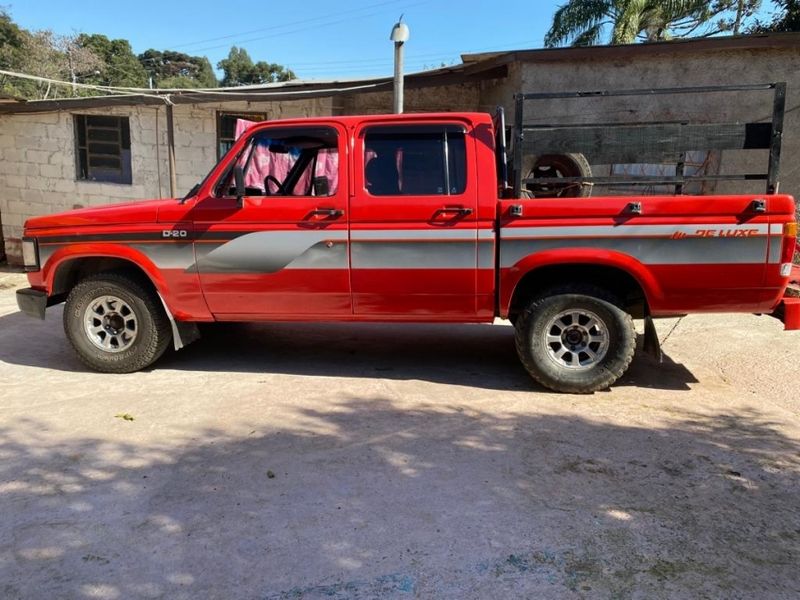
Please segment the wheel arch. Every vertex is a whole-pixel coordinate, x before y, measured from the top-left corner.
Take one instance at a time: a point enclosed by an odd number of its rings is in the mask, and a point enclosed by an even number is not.
[[[168,302],[169,290],[165,283],[158,274],[158,270],[146,256],[119,255],[109,251],[98,253],[85,253],[72,251],[59,256],[49,265],[45,278],[48,295],[57,299],[66,298],[72,288],[83,279],[94,274],[111,271],[124,272],[134,277],[150,290],[163,298],[164,302]]]
[[[588,283],[604,289],[614,294],[622,300],[624,309],[636,318],[641,318],[647,314],[654,298],[660,296],[660,289],[652,274],[642,265],[624,254],[622,257],[597,255],[593,256],[561,256],[541,257],[527,265],[518,265],[513,269],[515,277],[505,288],[511,290],[502,306],[504,310],[502,316],[514,316],[524,309],[525,304],[540,291],[557,285],[571,283]]]

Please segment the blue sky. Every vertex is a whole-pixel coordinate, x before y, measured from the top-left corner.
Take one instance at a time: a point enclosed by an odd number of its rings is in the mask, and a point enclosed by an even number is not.
[[[309,0],[290,2],[261,2],[250,0],[195,0],[188,2],[161,0],[138,0],[134,3],[103,0],[7,0],[11,15],[21,25],[30,29],[50,29],[61,35],[76,32],[99,33],[129,39],[136,54],[149,48],[178,50],[192,54],[208,56],[214,66],[234,44],[246,48],[254,60],[266,60],[287,65],[303,78],[343,78],[392,74],[392,45],[388,38],[392,25],[402,12],[412,34],[406,50],[406,72],[460,61],[460,53],[504,49],[541,47],[553,13],[565,0],[507,0],[502,3],[472,0],[358,0],[344,3]],[[770,13],[768,2],[763,12]]]

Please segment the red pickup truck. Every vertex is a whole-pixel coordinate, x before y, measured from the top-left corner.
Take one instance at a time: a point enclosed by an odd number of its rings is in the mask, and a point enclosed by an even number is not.
[[[66,335],[82,361],[102,372],[130,372],[152,365],[172,342],[177,350],[197,337],[199,321],[323,321],[490,322],[498,316],[513,321],[520,361],[538,383],[557,391],[583,393],[607,388],[627,370],[635,350],[634,318],[645,318],[645,346],[659,350],[651,318],[703,312],[769,313],[780,317],[789,329],[800,329],[798,299],[784,297],[791,270],[796,231],[794,200],[789,196],[666,196],[562,198],[505,198],[492,118],[489,114],[452,113],[316,118],[267,122],[251,127],[186,198],[108,205],[28,220],[22,246],[31,287],[17,292],[20,310],[44,319],[46,307],[66,300],[63,318]]]

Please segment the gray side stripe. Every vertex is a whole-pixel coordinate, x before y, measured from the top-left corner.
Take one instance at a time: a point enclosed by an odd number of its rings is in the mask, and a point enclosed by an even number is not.
[[[595,237],[623,237],[670,236],[677,232],[695,236],[698,230],[737,231],[753,231],[752,235],[768,235],[770,225],[761,223],[757,224],[702,224],[689,225],[630,225],[608,226],[578,226],[556,227],[507,227],[501,229],[501,239],[536,238],[572,238]]]
[[[769,254],[768,263],[779,263],[780,261],[783,241],[782,237],[771,236],[769,243]]]
[[[475,240],[478,236],[477,229],[422,229],[420,230],[352,230],[350,238],[354,241],[375,241],[394,240],[403,241],[407,240],[411,241],[422,240]]]
[[[186,269],[194,263],[194,257],[193,244],[190,242],[181,244],[174,243],[134,244],[130,244],[131,247],[144,253],[158,268],[175,269]]]
[[[488,244],[480,244],[478,247],[478,269],[494,269],[494,248]]]
[[[474,269],[476,265],[476,245],[474,241],[466,242],[457,241],[445,243],[413,243],[399,242],[365,243],[355,242],[351,244],[351,253],[352,269]]]
[[[661,239],[622,237],[620,238],[600,238],[579,242],[574,239],[510,240],[500,243],[501,267],[508,268],[530,254],[554,249],[575,248],[614,250],[632,256],[644,264],[656,265],[667,264],[706,264],[765,263],[767,249],[764,237],[718,238],[687,238],[676,240],[668,238]]]
[[[329,231],[314,231],[275,231],[251,233],[234,239],[221,245],[197,244],[196,251],[198,268],[202,272],[228,272],[273,273],[282,269],[306,253],[313,247],[321,243],[326,250],[325,241],[346,242],[347,232],[343,230]],[[309,263],[321,262],[318,257],[307,257]],[[345,244],[335,244],[328,250],[332,250],[336,246]],[[342,268],[346,268],[346,262]]]
[[[344,243],[336,243],[329,247],[326,242],[319,242],[317,243],[287,265],[285,269],[348,269],[347,245]]]

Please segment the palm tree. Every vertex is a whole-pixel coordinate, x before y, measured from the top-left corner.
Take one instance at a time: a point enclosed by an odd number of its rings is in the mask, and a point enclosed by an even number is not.
[[[725,31],[738,32],[743,19],[754,14],[760,4],[760,0],[716,0],[711,2],[704,0],[570,0],[556,10],[550,30],[545,37],[545,46],[553,47],[568,43],[575,46],[595,45],[602,42],[604,33],[610,28],[609,44],[626,44],[641,41],[657,41],[671,38],[698,35],[708,36]],[[734,13],[734,18],[724,18],[726,13]]]

